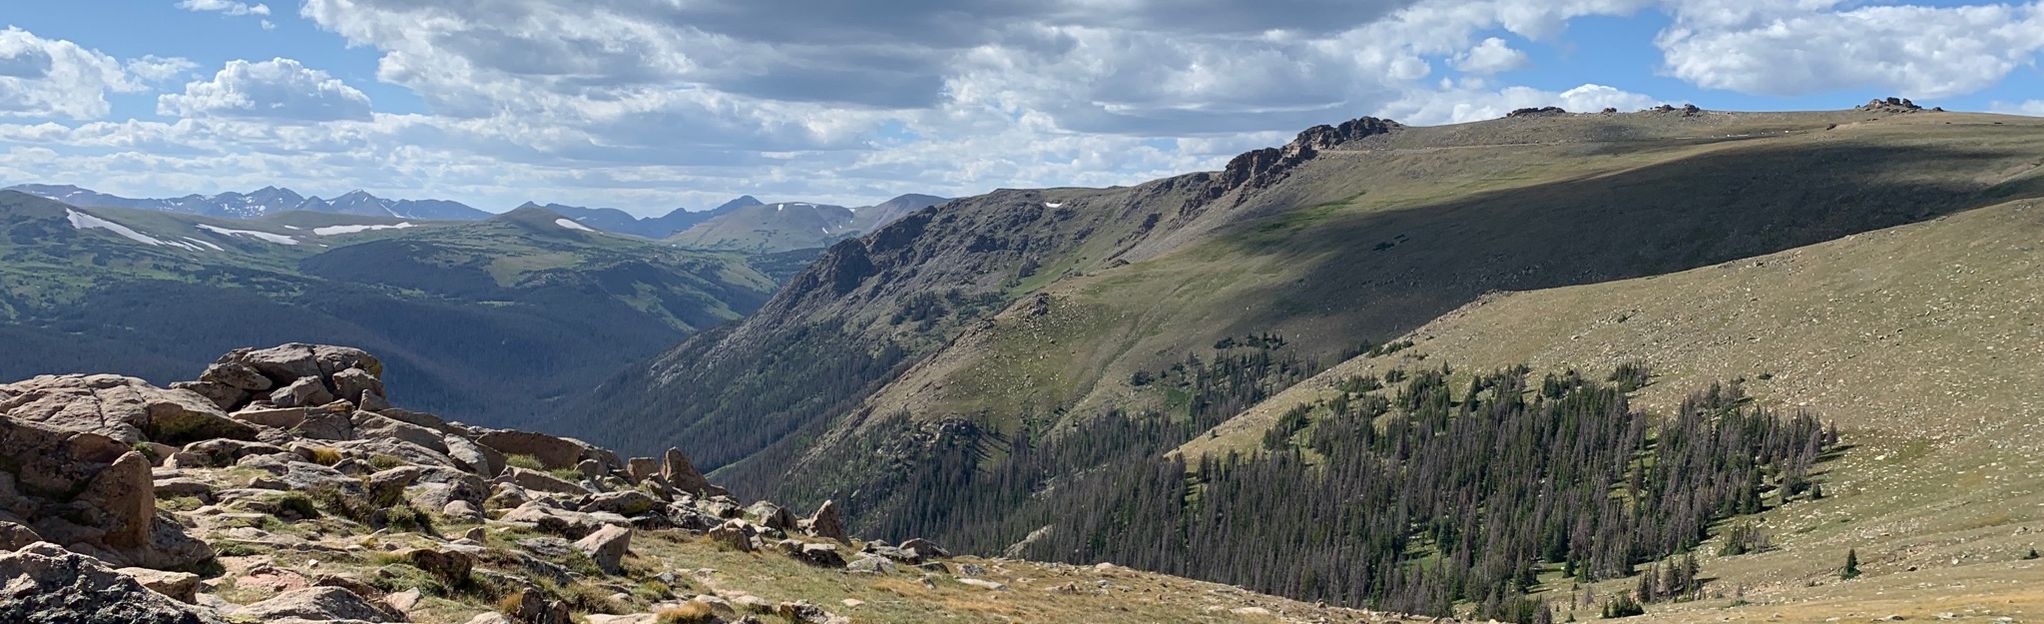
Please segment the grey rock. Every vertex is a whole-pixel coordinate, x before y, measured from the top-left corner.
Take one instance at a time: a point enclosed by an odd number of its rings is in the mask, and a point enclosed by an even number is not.
[[[293,618],[312,620],[356,620],[375,623],[400,621],[400,617],[344,588],[327,586],[316,586],[286,592],[267,600],[247,605],[235,611],[232,615],[264,621],[275,621]]]
[[[274,385],[271,381],[254,368],[245,364],[235,363],[216,363],[209,366],[199,377],[200,381],[214,383],[239,389],[248,392],[262,392],[270,390]]]
[[[140,582],[91,557],[67,550],[43,541],[0,555],[0,622],[28,624],[219,624],[222,620],[209,612],[148,589]]]
[[[336,397],[360,405],[365,393],[380,397],[386,397],[384,385],[376,376],[360,368],[351,367],[332,374],[331,379]]]
[[[336,399],[326,388],[323,382],[316,375],[299,378],[272,392],[269,397],[271,403],[280,407],[306,407],[324,405]]]
[[[600,568],[609,573],[616,574],[621,572],[621,560],[628,550],[632,531],[627,528],[615,526],[604,526],[577,541],[574,546],[577,550],[590,557]]]

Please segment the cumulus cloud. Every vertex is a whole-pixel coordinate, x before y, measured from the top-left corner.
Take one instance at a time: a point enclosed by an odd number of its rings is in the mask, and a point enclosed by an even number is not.
[[[1505,40],[1495,37],[1489,37],[1458,58],[1455,65],[1457,69],[1467,73],[1483,75],[1489,75],[1521,68],[1527,63],[1527,55],[1523,52],[1512,48]]]
[[[365,94],[320,70],[308,68],[294,59],[277,58],[263,62],[230,61],[210,80],[188,82],[182,94],[165,94],[158,98],[158,114],[188,117],[229,117],[297,121],[365,120],[371,117],[370,100]]]
[[[1791,96],[1854,88],[1877,88],[1916,98],[1946,97],[1978,91],[2000,81],[2018,68],[2032,64],[2044,45],[2044,4],[1956,6],[1874,5],[1835,11],[1836,0],[1784,2],[1745,0],[1709,0],[1676,8],[1677,22],[1658,37],[1669,74],[1704,87],[1767,95]]]
[[[417,94],[425,113],[377,114],[362,91],[291,59],[231,62],[208,78],[181,59],[103,59],[114,71],[96,90],[29,109],[15,85],[33,83],[47,92],[65,67],[87,67],[51,45],[14,46],[0,34],[0,113],[30,120],[0,127],[0,179],[148,179],[174,190],[338,180],[394,195],[463,197],[511,205],[532,198],[663,210],[676,204],[713,205],[736,193],[850,203],[911,191],[960,196],[998,186],[1115,185],[1217,166],[1242,150],[1281,143],[1305,126],[1373,114],[1417,125],[1474,121],[1533,106],[1632,110],[1660,103],[1653,96],[1595,83],[1555,92],[1503,83],[1539,46],[1564,46],[1575,18],[1663,10],[1673,20],[1656,38],[1664,73],[1701,87],[1771,95],[1879,87],[1914,96],[1975,90],[2035,61],[2038,4],[1937,7],[1855,0],[907,0],[880,4],[819,0],[403,0],[304,0],[297,14],[376,58],[376,80]],[[162,121],[103,121],[105,94],[173,80],[191,84],[157,98]],[[179,0],[186,10],[267,17],[269,6],[230,0]]]
[[[1991,110],[1998,113],[2044,117],[2044,100],[2031,100],[2017,103],[2010,103],[1996,102],[1991,106]]]
[[[1595,112],[1609,107],[1629,112],[1654,106],[1660,102],[1652,97],[1599,84],[1586,84],[1561,92],[1551,92],[1516,85],[1490,91],[1477,86],[1460,86],[1451,84],[1438,89],[1414,92],[1385,106],[1380,114],[1414,124],[1423,125],[1469,122],[1500,118],[1516,109],[1555,106],[1574,112]]]
[[[111,109],[105,95],[110,92],[134,92],[145,88],[125,71],[121,63],[112,57],[65,40],[45,39],[14,26],[0,31],[0,116],[87,119],[105,116]]]
[[[198,68],[198,64],[188,59],[177,57],[166,58],[153,55],[148,55],[141,58],[128,60],[125,65],[126,71],[140,81],[151,83],[159,83],[171,81],[183,76]]]
[[[227,0],[181,0],[176,6],[181,9],[196,12],[219,12],[227,15],[238,16],[248,15],[261,16],[267,16],[271,14],[271,10],[266,4],[260,3],[251,4]]]

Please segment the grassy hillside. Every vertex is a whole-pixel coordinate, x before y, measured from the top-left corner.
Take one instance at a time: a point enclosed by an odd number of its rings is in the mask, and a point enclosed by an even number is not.
[[[1017,508],[1120,453],[1162,451],[1305,378],[1496,292],[1561,290],[1643,281],[1905,226],[1979,217],[2044,195],[2044,123],[2015,117],[1937,113],[1698,113],[1673,112],[1516,118],[1436,128],[1409,128],[1366,121],[1310,130],[1288,147],[1244,154],[1222,172],[1169,179],[1130,189],[1009,191],[968,199],[835,247],[755,317],[718,334],[699,337],[609,387],[646,389],[574,413],[599,415],[597,431],[632,430],[695,450],[741,488],[803,503],[837,496],[869,528],[951,536],[982,546],[1022,540],[1031,528],[1001,521]],[[1756,387],[1792,373],[1784,363],[1779,372],[1709,368],[1649,388],[1662,404],[1704,382],[1746,376]],[[1180,430],[1107,434],[1092,423],[1115,414],[1155,414]],[[1269,419],[1224,426],[1214,444],[1253,449],[1268,428]],[[1660,359],[1631,344],[1579,365],[1602,372],[1617,358]],[[1501,351],[1474,368],[1550,361]],[[1835,469],[1849,476],[1858,462],[1894,459],[1854,450]],[[1870,421],[1827,412],[1862,442]],[[1896,379],[1922,379],[1919,358],[1896,362]],[[869,471],[818,470],[876,453]],[[1827,353],[1814,345],[1773,356],[1791,360]],[[1683,335],[1758,340],[1693,326]],[[1874,403],[1896,401],[1863,385],[1856,394]],[[1129,448],[1086,451],[1088,436]],[[1272,420],[1289,406],[1268,404],[1252,412]],[[1820,384],[1824,392],[1852,392],[1852,385]]]
[[[776,282],[736,256],[679,250],[665,245],[564,227],[549,213],[517,213],[482,222],[442,223],[294,212],[253,221],[217,220],[158,212],[76,209],[19,193],[0,193],[0,277],[0,346],[18,355],[0,363],[0,376],[16,378],[51,372],[112,371],[160,381],[185,378],[234,345],[298,341],[352,344],[385,352],[422,408],[475,414],[492,422],[519,422],[547,412],[548,405],[696,330],[735,318],[762,304]]]
[[[1815,411],[1839,422],[1853,448],[1831,469],[1828,499],[1787,508],[1770,519],[1780,550],[1704,562],[1724,586],[1747,586],[1750,606],[1726,613],[1730,598],[1676,606],[1669,618],[1698,620],[1732,614],[1795,613],[1800,620],[1847,615],[1924,617],[1992,604],[2006,615],[2014,604],[2044,608],[2044,597],[2030,591],[2044,569],[2020,558],[2040,541],[2039,461],[2044,379],[2038,309],[2044,259],[2035,242],[2044,232],[2044,202],[2022,200],[1750,259],[1649,278],[1495,295],[1473,303],[1409,333],[1415,347],[1390,357],[1356,358],[1251,410],[1180,449],[1189,456],[1253,450],[1282,412],[1332,394],[1332,379],[1444,364],[1471,371],[1525,361],[1544,369],[1606,370],[1622,361],[1643,361],[1656,372],[1652,384],[1637,392],[1643,402],[1668,407],[1686,391],[1717,379],[1744,379],[1747,390],[1763,402]],[[1850,547],[1866,562],[1867,578],[1841,584],[1832,572]],[[1924,593],[1921,588],[1961,586],[1964,594]]]

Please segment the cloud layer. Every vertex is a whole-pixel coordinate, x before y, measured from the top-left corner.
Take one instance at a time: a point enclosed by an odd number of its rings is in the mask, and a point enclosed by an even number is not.
[[[1661,101],[1586,77],[1574,88],[1539,89],[1512,84],[1513,74],[1541,62],[1526,51],[1568,44],[1569,23],[1582,16],[1661,14],[1668,24],[1650,42],[1663,53],[1651,69],[1696,87],[1775,97],[1875,88],[1921,99],[1979,92],[2031,67],[2044,51],[2044,12],[2039,3],[1940,7],[1819,0],[916,0],[879,4],[828,0],[304,0],[295,16],[272,15],[269,5],[222,0],[179,0],[184,10],[302,21],[376,57],[374,80],[418,96],[426,112],[381,113],[363,90],[302,59],[234,60],[155,97],[158,119],[110,119],[109,95],[154,92],[203,70],[182,58],[117,59],[79,45],[11,28],[0,32],[0,123],[0,178],[97,183],[146,171],[152,184],[185,191],[281,184],[329,184],[411,196],[449,196],[503,208],[526,199],[617,205],[649,212],[680,204],[706,207],[738,193],[852,203],[909,191],[967,195],[996,187],[1118,184],[1215,166],[1243,149],[1280,142],[1301,127],[1374,113],[1420,124],[1479,121],[1525,106],[1631,110]]]

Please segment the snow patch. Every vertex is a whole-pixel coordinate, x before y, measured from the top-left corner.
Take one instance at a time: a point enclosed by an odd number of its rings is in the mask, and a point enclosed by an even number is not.
[[[231,229],[201,223],[198,228],[223,235],[245,237],[282,245],[295,245],[300,244],[298,240],[289,236],[259,231]]]
[[[589,232],[594,232],[595,230],[567,218],[559,218],[554,222],[559,226],[568,229]]]
[[[1061,202],[1046,202],[1043,204],[1046,208],[1053,209],[1059,209],[1065,204]]]
[[[210,249],[214,251],[225,251],[222,247],[207,241],[189,238],[182,239],[189,243],[199,245]]]
[[[67,209],[67,220],[76,229],[82,230],[90,228],[97,228],[104,229],[131,240],[154,246],[168,246],[192,248],[186,245],[170,243],[144,235],[126,226],[91,215]]]
[[[416,226],[406,221],[397,224],[385,225],[349,225],[318,227],[313,230],[314,234],[322,236],[327,236],[358,233],[366,231],[392,229],[406,229]]]

